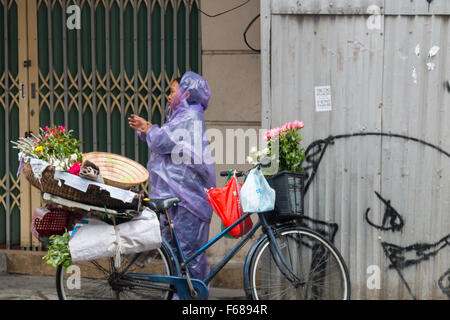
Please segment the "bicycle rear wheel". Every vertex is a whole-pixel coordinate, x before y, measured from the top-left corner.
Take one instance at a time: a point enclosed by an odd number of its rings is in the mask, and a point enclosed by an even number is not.
[[[169,284],[154,284],[154,288],[148,282],[136,280],[127,280],[123,277],[130,273],[141,274],[149,274],[172,275],[173,270],[169,252],[163,244],[160,248],[142,253],[139,259],[130,266],[126,273],[124,271],[136,255],[121,255],[121,264],[119,268],[114,268],[114,259],[110,258],[74,264],[65,271],[61,265],[57,267],[56,280],[57,292],[60,300],[158,300],[171,299],[173,293]]]
[[[299,227],[288,228],[275,230],[275,238],[288,265],[302,281],[291,281],[285,277],[276,264],[272,256],[268,236],[264,239],[253,253],[249,269],[250,285],[251,298],[258,300],[343,300],[350,299],[350,282],[348,270],[343,259],[337,249],[327,240],[315,232]]]

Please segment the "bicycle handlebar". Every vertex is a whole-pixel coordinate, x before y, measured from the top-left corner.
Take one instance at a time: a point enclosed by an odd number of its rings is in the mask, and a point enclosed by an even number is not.
[[[230,171],[221,171],[220,174],[220,176],[224,177],[228,176],[229,172]],[[237,177],[243,176],[245,173],[242,171],[235,171]]]
[[[237,177],[245,176],[249,171],[255,168],[267,167],[271,165],[271,163],[272,163],[270,158],[264,159],[263,159],[252,167],[252,168],[246,171],[238,171],[236,170],[234,171]],[[229,173],[229,171],[221,171],[220,174],[220,176],[225,177],[227,177]]]

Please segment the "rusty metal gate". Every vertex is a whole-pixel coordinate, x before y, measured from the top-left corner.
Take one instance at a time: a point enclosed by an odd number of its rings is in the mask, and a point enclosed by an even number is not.
[[[5,151],[0,157],[0,248],[40,248],[39,242],[29,232],[32,209],[40,205],[40,193],[24,179],[17,177],[17,153],[8,143],[29,131],[35,132],[47,125],[63,125],[74,130],[75,137],[83,141],[81,152],[105,151],[124,155],[146,165],[149,149],[128,126],[127,118],[131,113],[135,113],[155,123],[161,124],[171,81],[188,70],[201,73],[201,52],[199,6],[199,0],[2,0],[0,4],[0,33],[2,37],[0,48],[0,120],[5,126],[0,132],[0,148]]]

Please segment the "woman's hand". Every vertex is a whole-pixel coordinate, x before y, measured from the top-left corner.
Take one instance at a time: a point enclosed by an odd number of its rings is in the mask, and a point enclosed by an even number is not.
[[[150,128],[153,124],[152,124],[141,117],[133,114],[128,118],[129,122],[129,125],[132,129],[137,130],[142,133],[146,133]]]

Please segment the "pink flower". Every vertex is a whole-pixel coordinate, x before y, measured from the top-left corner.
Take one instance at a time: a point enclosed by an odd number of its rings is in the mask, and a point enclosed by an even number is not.
[[[55,128],[54,130],[53,128],[51,131],[52,134],[55,134],[56,132]]]
[[[299,122],[298,120],[295,120],[294,123],[296,129],[300,129],[304,127],[304,125],[303,121]]]
[[[49,134],[45,134],[45,138],[48,138],[49,136]]]
[[[65,126],[59,126],[58,130],[63,132],[67,129],[66,128]]]
[[[277,137],[280,133],[281,132],[281,128],[277,127],[278,128],[274,128],[273,131],[272,135],[273,137]]]
[[[47,125],[44,129],[44,130],[48,132],[50,129]]]
[[[81,167],[81,163],[79,163],[78,161],[76,162],[72,165],[68,171],[69,171],[69,173],[79,176],[80,169]]]

